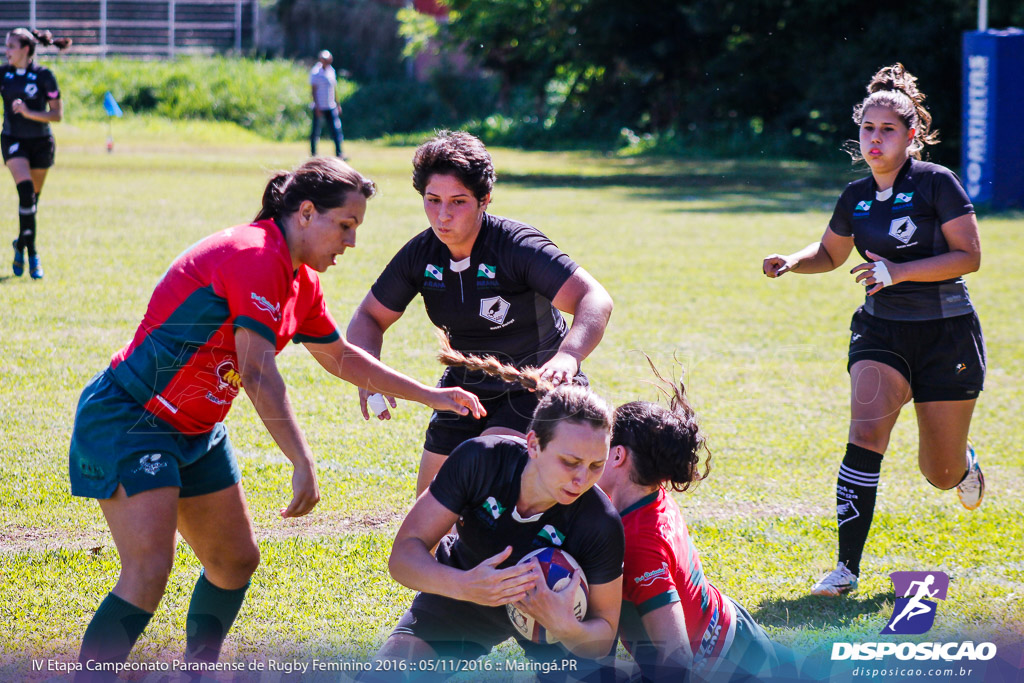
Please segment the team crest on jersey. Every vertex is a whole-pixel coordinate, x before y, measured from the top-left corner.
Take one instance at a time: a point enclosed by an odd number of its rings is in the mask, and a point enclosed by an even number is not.
[[[486,278],[492,280],[496,278],[496,266],[487,265],[487,264],[482,263],[478,266],[477,277],[480,278]]]
[[[543,546],[551,545],[556,546],[560,546],[564,543],[565,536],[552,525],[547,524],[538,533],[534,540],[534,545]]]
[[[507,508],[497,501],[495,497],[491,496],[486,499],[486,500],[482,507],[488,512],[493,519],[497,520],[504,513]]]
[[[908,244],[916,231],[918,226],[907,216],[892,220],[890,227],[889,234],[900,241],[904,244]]]
[[[500,325],[504,322],[510,307],[510,303],[499,296],[481,299],[480,306],[479,315],[484,318]]]
[[[893,202],[893,208],[904,208],[908,207],[912,204],[913,192],[908,193],[897,193]]]
[[[38,92],[38,87],[35,83],[30,83],[25,86],[25,95],[29,98],[33,98]]]
[[[151,476],[156,475],[159,471],[167,466],[167,462],[162,460],[162,455],[157,453],[142,456],[139,460],[136,470],[137,473],[144,473]]]
[[[853,213],[854,217],[863,217],[867,216],[870,212],[872,201],[870,200],[863,200],[858,203],[855,208]]]
[[[431,279],[438,281],[443,281],[443,267],[439,267],[431,264],[427,264],[425,269],[424,278]]]
[[[226,359],[216,366],[216,372],[218,383],[218,388],[222,390],[229,390],[236,395],[242,384],[242,379],[240,373],[238,372],[232,359]]]
[[[253,292],[251,294],[251,299],[256,307],[268,313],[275,322],[280,321],[281,317],[281,313],[280,304],[271,304],[268,299]]]

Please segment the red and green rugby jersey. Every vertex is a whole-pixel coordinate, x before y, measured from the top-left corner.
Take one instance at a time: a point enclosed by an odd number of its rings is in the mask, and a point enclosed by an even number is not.
[[[132,341],[111,358],[113,378],[148,410],[185,434],[205,433],[225,417],[241,386],[234,336],[236,328],[247,328],[273,343],[278,354],[289,341],[327,343],[341,338],[336,324],[326,308],[318,275],[304,264],[293,271],[291,257],[282,231],[272,219],[230,228],[205,238],[176,259],[155,288],[144,317]]]
[[[638,662],[651,660],[653,646],[641,620],[643,616],[663,606],[679,602],[683,610],[689,639],[696,667],[705,659],[712,661],[726,652],[735,634],[733,609],[716,587],[709,583],[704,574],[699,554],[689,535],[686,523],[676,503],[662,488],[635,503],[621,512],[626,541],[623,574],[623,599],[620,623],[620,635],[623,643]]]

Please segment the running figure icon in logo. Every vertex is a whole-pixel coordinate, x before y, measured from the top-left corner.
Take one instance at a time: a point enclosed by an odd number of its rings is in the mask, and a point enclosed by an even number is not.
[[[907,635],[924,633],[931,629],[934,622],[937,603],[928,598],[946,599],[949,581],[948,576],[942,572],[922,572],[905,571],[890,573],[896,593],[900,597],[896,598],[892,617],[881,633],[894,633]],[[901,625],[897,629],[897,624],[902,621]]]

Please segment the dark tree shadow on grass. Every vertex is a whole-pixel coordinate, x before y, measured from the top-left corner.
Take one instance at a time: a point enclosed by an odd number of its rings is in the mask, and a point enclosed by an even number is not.
[[[895,600],[895,591],[889,591],[869,596],[856,595],[837,598],[822,597],[809,595],[794,599],[762,601],[751,613],[759,624],[766,626],[787,627],[803,626],[817,629],[841,627],[864,615],[877,614],[884,609],[887,613]],[[887,619],[891,615],[887,614],[880,615]]]
[[[675,210],[683,212],[714,213],[745,212],[753,210],[768,212],[787,212],[831,209],[846,183],[860,175],[849,168],[830,165],[797,164],[791,165],[780,162],[741,162],[715,161],[704,163],[664,162],[636,167],[634,172],[628,171],[620,161],[607,162],[615,172],[600,175],[553,173],[500,173],[500,182],[538,189],[595,189],[622,188],[633,191],[643,198],[694,204]]]

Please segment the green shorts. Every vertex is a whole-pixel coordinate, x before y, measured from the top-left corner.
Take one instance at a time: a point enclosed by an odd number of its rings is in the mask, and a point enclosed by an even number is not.
[[[129,496],[148,490],[169,486],[179,488],[181,497],[199,496],[226,489],[240,481],[240,473],[224,424],[218,422],[211,431],[197,435],[185,435],[147,411],[113,379],[109,369],[92,378],[83,391],[77,409],[69,453],[69,471],[72,495],[102,499],[110,498],[121,483]]]

